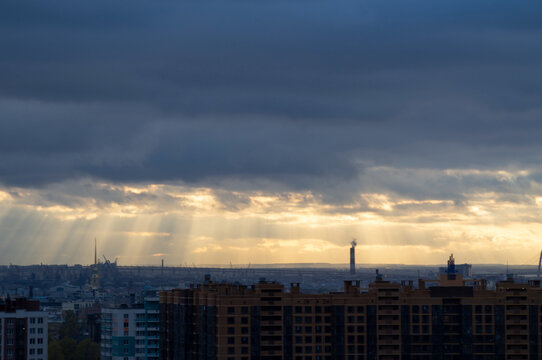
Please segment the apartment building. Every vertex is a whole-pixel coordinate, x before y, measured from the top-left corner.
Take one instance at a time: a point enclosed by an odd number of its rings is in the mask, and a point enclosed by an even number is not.
[[[18,298],[13,300],[9,299],[0,302],[0,360],[46,360],[48,356],[47,350],[48,332],[47,313],[40,310],[40,305],[39,301],[22,298]]]
[[[158,360],[159,356],[159,307],[158,298],[146,298],[143,304],[122,305],[117,307],[106,307],[102,308],[101,321],[101,360]]]
[[[343,292],[323,294],[306,294],[300,292],[299,284],[292,284],[287,291],[281,283],[261,281],[251,286],[211,282],[207,277],[204,283],[185,289],[160,292],[161,334],[161,358],[195,360],[278,360],[455,359],[542,359],[541,336],[542,295],[539,282],[517,283],[511,278],[497,284],[496,290],[487,290],[485,280],[465,280],[455,269],[455,261],[451,255],[446,273],[433,280],[405,281],[398,283],[385,282],[380,275],[366,288],[362,288],[359,281],[346,281]]]

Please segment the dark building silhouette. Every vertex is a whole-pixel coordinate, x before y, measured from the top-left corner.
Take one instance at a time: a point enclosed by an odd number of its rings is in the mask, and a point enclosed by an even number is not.
[[[282,284],[263,281],[251,286],[211,282],[209,278],[202,284],[190,288],[160,292],[161,325],[161,359],[212,360],[326,360],[405,359],[541,359],[541,345],[540,320],[542,308],[542,295],[539,282],[517,283],[510,278],[497,284],[496,290],[487,290],[485,280],[464,280],[462,274],[456,273],[454,260],[452,255],[445,273],[436,280],[419,280],[416,287],[412,281],[393,283],[383,281],[380,275],[366,288],[361,288],[359,281],[346,281],[343,292],[323,294],[305,294],[300,292],[299,284],[292,284],[287,292]]]

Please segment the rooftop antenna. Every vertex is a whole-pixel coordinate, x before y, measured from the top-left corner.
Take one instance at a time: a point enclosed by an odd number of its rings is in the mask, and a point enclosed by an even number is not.
[[[541,275],[542,259],[542,250],[540,253],[538,268],[537,275],[537,276],[539,280]]]

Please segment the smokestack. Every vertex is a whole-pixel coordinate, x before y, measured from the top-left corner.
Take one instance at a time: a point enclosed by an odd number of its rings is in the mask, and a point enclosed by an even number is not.
[[[355,275],[356,271],[355,262],[355,248],[357,244],[355,237],[351,243],[350,254],[350,273],[351,275]]]

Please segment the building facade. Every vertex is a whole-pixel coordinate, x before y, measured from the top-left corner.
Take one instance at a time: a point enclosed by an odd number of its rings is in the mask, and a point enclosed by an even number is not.
[[[112,308],[102,308],[101,321],[101,360],[158,360],[159,356],[159,323],[160,319],[158,298],[146,298],[143,304],[125,305]]]
[[[541,336],[542,295],[539,282],[517,283],[510,278],[497,284],[496,290],[488,290],[484,280],[465,280],[455,270],[455,263],[451,256],[446,273],[435,280],[419,280],[417,286],[411,281],[392,283],[385,281],[377,274],[376,281],[363,289],[357,281],[346,281],[343,292],[324,294],[305,294],[300,292],[299,284],[292,284],[287,292],[282,284],[262,281],[252,286],[213,283],[210,279],[195,287],[161,292],[160,297],[161,325],[161,359],[206,360],[303,360],[430,359],[542,359]]]
[[[48,356],[47,350],[48,342],[48,330],[47,313],[40,311],[40,305],[39,301],[22,298],[12,300],[9,299],[0,303],[0,360],[46,360]]]

